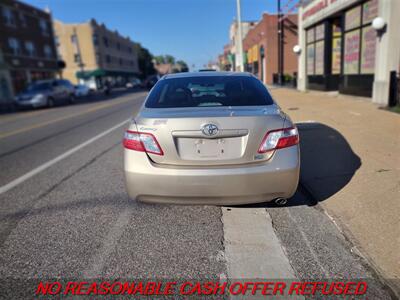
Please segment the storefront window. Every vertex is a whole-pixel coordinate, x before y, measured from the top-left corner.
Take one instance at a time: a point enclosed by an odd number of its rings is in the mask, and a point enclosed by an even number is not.
[[[321,24],[307,30],[307,75],[324,75],[324,49],[325,43],[324,44],[325,29],[325,24]]]
[[[314,44],[311,44],[307,46],[307,75],[314,75],[314,71],[315,53],[315,49]]]
[[[378,0],[372,0],[363,4],[363,20],[362,24],[365,25],[372,22],[374,18],[378,16]]]
[[[341,53],[342,43],[341,41],[342,37],[342,33],[341,35],[342,30],[340,22],[340,18],[337,19],[332,22],[332,47],[331,68],[331,73],[335,75],[340,74],[341,72]]]
[[[370,0],[350,10],[345,13],[345,19],[344,56],[344,74],[350,75],[351,74],[373,74],[375,66],[376,40],[376,32],[372,29],[371,24],[372,20],[378,15],[378,0]]]
[[[318,42],[315,45],[315,75],[323,75],[324,71],[324,42],[323,40]]]
[[[347,31],[360,26],[361,20],[361,6],[358,6],[346,12],[345,17],[345,30]]]
[[[352,31],[345,34],[345,44],[344,67],[344,74],[358,74],[359,70],[359,64],[360,42],[360,30],[356,30]]]
[[[376,43],[376,31],[370,26],[363,28],[362,33],[362,41],[361,64],[361,73],[364,74],[373,74],[374,72],[375,63]]]

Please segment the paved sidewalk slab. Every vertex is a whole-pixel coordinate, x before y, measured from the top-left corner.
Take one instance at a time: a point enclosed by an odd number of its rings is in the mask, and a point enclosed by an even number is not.
[[[308,188],[330,215],[334,217],[345,231],[352,237],[353,241],[387,279],[399,283],[400,279],[400,138],[400,115],[380,109],[365,98],[336,95],[332,93],[312,92],[303,93],[295,90],[276,88],[270,91],[279,104],[299,126],[302,158],[301,181]]]

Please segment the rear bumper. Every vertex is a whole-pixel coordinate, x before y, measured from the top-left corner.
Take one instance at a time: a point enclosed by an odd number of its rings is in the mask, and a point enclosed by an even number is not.
[[[179,168],[171,166],[167,167],[158,165],[151,162],[145,153],[128,150],[125,150],[125,175],[127,190],[130,197],[144,202],[161,203],[194,204],[207,204],[228,205],[254,203],[270,201],[278,197],[289,198],[295,193],[299,179],[300,162],[299,157],[299,146],[294,146],[284,149],[277,150],[269,161],[258,164],[250,164],[233,167],[226,166],[215,168]]]

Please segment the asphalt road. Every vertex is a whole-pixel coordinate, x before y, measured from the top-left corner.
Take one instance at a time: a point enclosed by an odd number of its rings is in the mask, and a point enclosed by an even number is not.
[[[313,205],[312,197],[300,189],[286,207],[277,207],[271,204],[254,205],[239,207],[152,205],[139,203],[129,200],[125,191],[122,169],[122,150],[121,141],[124,129],[133,111],[139,108],[146,94],[140,92],[116,93],[105,99],[94,99],[70,106],[21,112],[0,116],[0,279],[13,278],[20,280],[28,278],[150,278],[187,279],[222,278],[229,277],[235,259],[228,260],[225,255],[229,244],[227,237],[231,224],[224,224],[223,212],[228,215],[231,209],[244,218],[249,211],[266,211],[271,227],[265,227],[266,237],[273,235],[277,240],[268,238],[286,258],[297,280],[331,280],[341,278],[349,280],[367,279],[370,283],[368,292],[371,299],[390,299],[390,294],[371,269],[365,259],[357,255],[356,250],[318,205]],[[250,250],[241,256],[242,261],[257,261],[260,250],[267,259],[260,259],[259,264],[267,263],[270,247],[254,251]],[[237,239],[247,235],[240,226]],[[19,297],[28,297],[32,294],[22,293]],[[252,223],[253,229],[262,224]]]

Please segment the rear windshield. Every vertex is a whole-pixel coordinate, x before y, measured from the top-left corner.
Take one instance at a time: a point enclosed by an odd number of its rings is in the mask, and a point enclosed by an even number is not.
[[[197,77],[191,77],[164,79],[158,82],[153,89],[147,99],[145,106],[149,108],[167,108],[190,107],[207,107],[230,106],[261,106],[273,104],[273,100],[264,85],[258,79],[248,76],[201,76]]]

